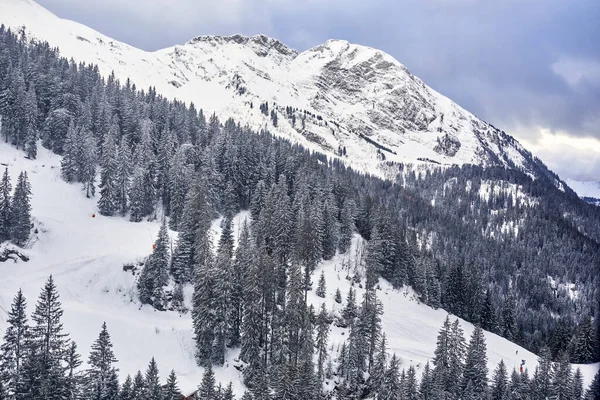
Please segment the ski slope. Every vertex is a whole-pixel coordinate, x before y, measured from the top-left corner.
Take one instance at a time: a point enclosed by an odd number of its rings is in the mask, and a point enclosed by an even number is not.
[[[6,313],[18,289],[22,288],[28,302],[28,315],[32,313],[39,292],[50,274],[54,276],[64,309],[64,328],[76,342],[85,361],[91,345],[98,335],[102,322],[106,321],[114,346],[121,378],[145,369],[151,357],[156,358],[163,380],[171,369],[175,369],[183,392],[191,392],[199,385],[203,370],[195,364],[191,315],[172,312],[158,312],[147,306],[141,307],[136,297],[135,280],[131,273],[123,271],[123,264],[141,259],[150,253],[159,228],[158,222],[132,223],[121,217],[105,217],[98,214],[95,199],[87,199],[79,184],[69,184],[60,179],[60,158],[40,146],[38,160],[26,160],[21,152],[2,142],[0,148],[0,164],[7,165],[13,184],[20,171],[27,170],[32,186],[32,212],[38,232],[23,251],[32,258],[29,262],[0,262],[0,335],[6,330]],[[419,370],[433,356],[437,334],[446,316],[444,310],[434,310],[415,301],[410,289],[395,291],[383,280],[378,293],[384,305],[383,326],[389,341],[389,351],[401,357],[403,368],[413,363]],[[338,286],[344,298],[350,286],[348,271],[342,268],[344,260],[353,262],[361,238],[356,237],[348,255],[337,255],[333,260],[322,263],[313,275],[314,288],[322,270],[327,279],[327,295],[324,300],[310,292],[309,299],[317,310],[324,301],[328,309],[339,310],[343,307],[332,300]],[[490,371],[503,358],[509,369],[518,366],[523,358],[526,364],[531,372],[537,363],[535,355],[494,334],[486,333]],[[217,379],[224,382],[233,381],[236,392],[241,394],[243,390],[240,373],[233,367],[238,350],[229,350],[225,367],[215,369]],[[339,344],[349,335],[345,330],[332,326],[330,341],[336,355]],[[600,365],[581,365],[587,386]],[[244,212],[236,215],[234,231],[236,238],[240,226],[249,214]],[[467,340],[473,329],[472,324],[462,322]],[[218,239],[220,229],[218,220],[213,223],[214,239]],[[193,289],[188,286],[185,290],[188,305]],[[358,297],[362,296],[362,290],[356,287]],[[175,241],[176,234],[171,231],[171,238]]]

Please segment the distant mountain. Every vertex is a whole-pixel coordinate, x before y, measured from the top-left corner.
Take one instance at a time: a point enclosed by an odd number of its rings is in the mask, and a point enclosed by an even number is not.
[[[519,169],[535,177],[546,176],[557,179],[546,167],[511,136],[478,118],[426,85],[403,65],[383,51],[338,40],[330,40],[321,45],[300,53],[277,40],[264,36],[199,36],[186,43],[154,52],[147,52],[114,40],[78,23],[61,19],[31,0],[3,0],[0,4],[0,22],[14,29],[23,29],[29,37],[42,39],[59,48],[64,56],[80,61],[97,64],[105,77],[112,72],[124,82],[128,77],[140,88],[155,87],[158,93],[187,102],[191,102],[209,112],[214,112],[222,119],[231,117],[256,129],[267,127],[276,134],[332,157],[338,157],[356,169],[380,176],[393,177],[397,171],[384,161],[431,165],[474,164],[484,166],[503,166]]]
[[[600,206],[600,182],[589,181],[585,182],[572,180],[566,180],[567,184],[585,201],[591,204],[598,205]]]

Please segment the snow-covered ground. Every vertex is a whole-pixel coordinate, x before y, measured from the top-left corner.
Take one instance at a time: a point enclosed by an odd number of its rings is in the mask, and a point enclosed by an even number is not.
[[[123,272],[123,264],[135,261],[150,254],[159,226],[157,222],[132,223],[121,217],[103,217],[97,213],[96,199],[87,199],[78,184],[66,184],[60,177],[60,158],[40,147],[38,161],[26,160],[21,152],[1,142],[0,147],[0,163],[7,166],[14,183],[21,169],[28,172],[33,191],[32,212],[38,232],[25,251],[32,259],[28,262],[0,262],[0,335],[6,330],[6,313],[17,290],[22,287],[29,304],[28,313],[32,313],[39,292],[50,274],[55,277],[64,309],[64,328],[77,343],[85,359],[92,343],[96,339],[102,322],[106,321],[113,341],[121,378],[145,368],[152,355],[156,358],[163,380],[172,367],[178,375],[181,387],[185,392],[194,390],[201,381],[202,369],[195,364],[190,315],[173,312],[157,312],[146,306],[141,308],[135,296],[135,282],[131,272]],[[389,351],[400,355],[404,368],[412,363],[420,368],[433,357],[437,334],[446,316],[445,311],[432,309],[416,301],[410,290],[395,291],[382,280],[378,294],[384,305],[383,326],[389,341]],[[324,300],[328,309],[340,309],[333,299],[336,288],[340,288],[344,298],[350,286],[347,271],[342,266],[347,261],[353,262],[355,251],[361,239],[356,237],[351,251],[321,264],[313,275],[314,287],[322,270],[325,274],[327,283],[327,297],[323,299],[311,293],[309,298],[317,310]],[[535,355],[494,334],[486,333],[490,371],[503,358],[510,369],[519,365],[523,358],[527,366],[531,372],[537,363]],[[232,380],[238,394],[243,390],[239,373],[232,365],[238,351],[229,351],[226,367],[216,369],[217,379],[224,381]],[[334,350],[349,334],[343,330],[332,326],[331,340]],[[582,365],[586,386],[600,365]],[[242,221],[249,217],[246,211],[236,217],[234,232],[238,232]],[[462,322],[467,340],[473,329],[471,324]],[[218,220],[212,223],[216,241],[220,231]],[[189,301],[191,286],[185,291]],[[363,292],[356,287],[360,297]]]

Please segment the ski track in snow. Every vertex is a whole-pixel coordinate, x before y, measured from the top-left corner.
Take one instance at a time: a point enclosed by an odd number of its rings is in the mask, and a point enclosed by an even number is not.
[[[141,307],[136,297],[134,276],[122,269],[124,263],[137,261],[149,254],[159,228],[158,221],[133,223],[122,217],[105,217],[98,214],[96,207],[97,198],[87,199],[79,184],[69,184],[60,179],[60,158],[40,146],[38,160],[26,160],[20,151],[2,142],[0,146],[0,163],[7,164],[13,185],[21,169],[27,171],[32,185],[32,214],[38,227],[43,228],[32,241],[32,246],[24,251],[32,258],[29,262],[0,262],[0,306],[7,311],[18,289],[22,288],[28,303],[28,315],[33,311],[42,286],[50,274],[54,276],[64,309],[64,328],[76,342],[83,359],[87,360],[91,344],[96,339],[103,321],[107,323],[113,341],[121,379],[140,370],[144,371],[152,355],[157,359],[162,379],[174,368],[184,392],[191,392],[200,384],[203,369],[195,364],[191,315],[156,311],[147,306]],[[378,294],[384,305],[383,326],[389,342],[389,353],[395,352],[401,359],[403,369],[412,363],[420,372],[426,361],[432,359],[438,332],[446,316],[445,310],[434,310],[418,302],[410,289],[395,290],[381,279]],[[326,274],[327,296],[323,299],[310,292],[309,300],[318,312],[321,303],[325,302],[328,309],[339,311],[344,307],[334,302],[336,288],[340,288],[344,301],[349,288],[348,271],[342,268],[344,259],[352,260],[361,239],[357,236],[348,255],[338,255],[332,260],[322,262],[313,275],[314,288],[322,270]],[[535,355],[494,334],[486,333],[490,372],[502,358],[510,371],[524,359],[531,375],[536,364]],[[237,394],[244,392],[240,372],[232,366],[239,351],[235,350],[228,350],[226,366],[215,368],[217,379],[223,382],[232,381]],[[332,326],[329,345],[336,353],[340,344],[349,336],[347,330]],[[600,364],[581,366],[587,386]],[[247,211],[237,215],[234,222],[234,237],[238,236],[241,223],[250,216]],[[5,312],[0,309],[0,334],[4,333],[7,325]],[[215,243],[221,231],[219,218],[212,225]],[[463,320],[462,325],[467,341],[474,327]],[[192,293],[191,285],[185,288],[186,300],[189,306]],[[356,284],[357,299],[361,298],[363,292]],[[170,232],[171,237],[175,242],[176,233]]]

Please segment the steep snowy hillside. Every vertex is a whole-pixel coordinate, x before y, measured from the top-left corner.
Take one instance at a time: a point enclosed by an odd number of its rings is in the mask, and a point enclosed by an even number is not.
[[[67,184],[60,177],[60,158],[41,147],[37,161],[26,160],[21,152],[3,143],[0,147],[0,164],[7,165],[12,178],[23,170],[28,171],[33,191],[32,207],[37,233],[24,251],[32,259],[28,262],[0,262],[0,335],[7,328],[6,313],[17,290],[21,287],[28,301],[28,313],[32,312],[41,288],[50,274],[54,276],[64,309],[64,329],[76,341],[85,361],[93,340],[97,337],[102,321],[106,322],[113,341],[121,377],[143,370],[152,356],[156,358],[163,380],[171,368],[175,369],[184,392],[194,391],[201,379],[202,369],[195,364],[191,315],[172,312],[158,312],[147,306],[141,307],[135,292],[135,277],[122,269],[124,263],[133,262],[149,254],[159,227],[158,223],[132,223],[121,217],[103,217],[97,213],[95,199],[86,199],[79,184]],[[419,370],[433,357],[437,334],[446,316],[445,311],[432,309],[415,301],[410,290],[395,291],[382,279],[378,293],[384,305],[383,327],[389,341],[389,350],[402,358],[402,369],[414,364]],[[326,299],[322,299],[311,292],[308,300],[318,308],[323,301],[329,310],[339,312],[342,306],[334,302],[334,293],[338,287],[345,296],[352,284],[346,277],[350,272],[342,268],[353,258],[339,255],[332,260],[324,262],[315,271],[312,279],[315,283],[323,270],[327,283]],[[492,333],[486,333],[490,371],[503,359],[510,371],[524,360],[531,373],[537,362],[534,354]],[[226,366],[215,370],[218,381],[232,381],[238,394],[242,392],[241,375],[235,367],[237,351],[228,351]],[[330,346],[335,350],[349,336],[346,330],[332,326]],[[581,365],[587,387],[599,365]],[[235,218],[235,233],[249,213],[245,212]],[[471,334],[474,326],[462,320],[466,338]],[[218,239],[220,229],[218,220],[213,223],[214,239]],[[188,286],[185,290],[188,303],[193,289]],[[355,284],[359,299],[364,291]],[[354,249],[361,239],[357,236],[354,241]],[[356,254],[353,248],[348,254]]]
[[[146,52],[116,41],[78,23],[60,19],[31,0],[3,0],[0,4],[0,23],[17,30],[24,26],[28,37],[47,41],[53,46],[59,47],[63,56],[98,65],[105,77],[113,71],[123,81],[129,78],[140,88],[155,87],[158,93],[198,105],[208,112],[215,112],[221,118],[232,117],[255,128],[267,128],[281,136],[332,157],[339,157],[356,169],[386,177],[394,177],[397,172],[385,162],[452,164],[472,163],[484,166],[496,165],[520,168],[537,177],[547,175],[546,168],[510,136],[481,120],[427,86],[391,56],[378,50],[334,39],[300,54],[276,40],[263,36],[200,36],[184,44],[154,52]]]

